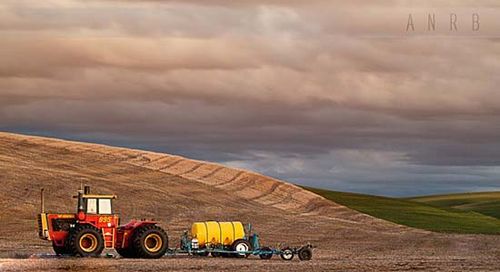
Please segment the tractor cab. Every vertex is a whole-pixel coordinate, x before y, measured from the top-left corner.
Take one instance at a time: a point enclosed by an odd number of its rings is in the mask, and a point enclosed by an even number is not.
[[[105,195],[91,194],[89,186],[85,186],[84,190],[79,190],[78,195],[73,197],[78,198],[77,212],[79,220],[85,220],[86,215],[95,215],[106,216],[115,215],[113,211],[113,200],[117,198],[116,195]]]

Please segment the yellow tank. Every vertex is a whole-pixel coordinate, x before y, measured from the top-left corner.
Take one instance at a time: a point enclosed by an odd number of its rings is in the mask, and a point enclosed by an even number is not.
[[[240,222],[227,222],[208,221],[204,222],[197,222],[193,223],[192,227],[191,232],[192,237],[198,239],[199,246],[202,248],[207,244],[224,245],[231,245],[235,240],[244,238],[245,234],[243,224]]]

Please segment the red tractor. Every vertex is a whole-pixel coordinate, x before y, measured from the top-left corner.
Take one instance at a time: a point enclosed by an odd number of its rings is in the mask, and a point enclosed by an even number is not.
[[[123,258],[159,258],[165,255],[168,248],[168,235],[161,227],[157,226],[158,222],[145,220],[133,220],[119,227],[120,222],[119,215],[114,213],[112,203],[116,196],[91,194],[89,186],[85,186],[83,190],[78,190],[78,204],[76,213],[46,213],[44,209],[44,201],[43,188],[41,194],[41,212],[38,216],[39,235],[41,239],[52,241],[53,248],[56,254],[87,257],[100,255],[104,249],[115,249]]]

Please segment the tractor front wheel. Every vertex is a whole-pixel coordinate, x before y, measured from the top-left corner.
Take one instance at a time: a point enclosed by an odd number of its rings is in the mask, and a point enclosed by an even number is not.
[[[155,225],[146,225],[138,228],[135,232],[133,238],[133,244],[135,252],[137,257],[144,258],[160,258],[164,256],[168,248],[168,237],[165,231],[161,228]]]
[[[73,229],[71,230],[68,239],[68,251],[72,254],[77,256],[86,257],[94,257],[99,256],[102,252],[104,248],[104,240],[102,235],[97,228],[90,225],[78,225]]]

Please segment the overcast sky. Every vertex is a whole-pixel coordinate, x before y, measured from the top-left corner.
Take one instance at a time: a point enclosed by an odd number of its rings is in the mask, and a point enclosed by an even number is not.
[[[0,130],[75,139],[165,152],[247,168],[295,183],[338,190],[398,196],[471,191],[500,190],[500,6],[496,1],[341,1],[257,0],[123,1],[3,0],[0,4]],[[428,12],[434,14],[437,29],[428,32]],[[456,14],[456,31],[450,32],[450,13]],[[473,31],[473,14],[479,14],[479,31]],[[406,32],[410,13],[415,31]]]

